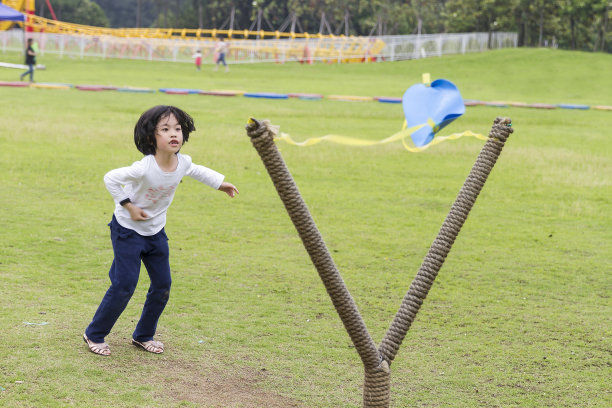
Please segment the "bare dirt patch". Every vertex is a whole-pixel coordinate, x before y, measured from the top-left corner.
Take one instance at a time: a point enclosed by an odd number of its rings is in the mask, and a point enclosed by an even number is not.
[[[302,403],[264,389],[257,385],[266,379],[266,372],[248,368],[227,367],[222,369],[206,363],[201,364],[172,359],[165,359],[156,363],[152,381],[161,385],[158,394],[164,399],[168,399],[179,403],[184,401],[194,403],[201,407],[214,408],[249,408],[253,407],[280,408],[296,408],[305,407]]]

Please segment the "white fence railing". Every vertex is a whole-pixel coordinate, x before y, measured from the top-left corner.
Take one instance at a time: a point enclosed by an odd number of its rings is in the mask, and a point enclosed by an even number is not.
[[[495,49],[517,47],[518,37],[516,33],[497,32],[491,33],[436,34],[374,37],[345,37],[271,40],[228,40],[229,51],[226,57],[227,63],[287,62],[291,61],[310,62],[319,61],[332,62],[391,61],[421,58],[451,54],[460,54]],[[27,33],[38,43],[39,55],[52,54],[81,58],[89,57],[133,59],[184,62],[192,62],[194,52],[199,48],[203,53],[202,63],[214,63],[215,57],[214,52],[215,44],[212,40],[129,38],[38,33]],[[24,51],[24,33],[20,30],[0,31],[0,48],[2,52],[13,51]]]
[[[480,52],[490,49],[513,48],[518,47],[518,34],[509,32],[495,32],[491,33],[468,33],[446,34],[411,35],[403,36],[391,36],[377,37],[386,43],[382,53],[385,58],[392,61],[397,60],[414,59],[452,54],[462,54],[474,52]]]

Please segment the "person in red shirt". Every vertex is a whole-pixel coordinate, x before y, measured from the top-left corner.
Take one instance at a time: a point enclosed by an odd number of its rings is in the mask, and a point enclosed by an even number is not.
[[[198,49],[193,55],[194,60],[196,68],[199,72],[201,70],[202,56],[202,54],[200,50]]]

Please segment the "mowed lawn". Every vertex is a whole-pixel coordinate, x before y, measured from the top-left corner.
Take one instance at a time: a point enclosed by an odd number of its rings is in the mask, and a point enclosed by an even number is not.
[[[0,405],[10,407],[359,407],[362,402],[363,367],[244,128],[248,117],[267,118],[298,141],[331,133],[378,141],[400,130],[403,120],[402,105],[365,102],[254,99],[250,98],[37,89],[0,87],[0,203]],[[469,130],[487,135],[495,116],[512,117],[514,130],[391,367],[391,407],[612,407],[612,211],[612,111],[475,106],[442,131],[442,135]],[[278,146],[376,343],[380,342],[484,142],[468,137],[440,144],[420,153],[409,153],[399,143],[363,148],[322,143],[305,149],[279,142]],[[334,65],[233,65],[230,72],[196,71],[191,64],[119,60],[86,60],[40,56],[47,69],[35,73],[38,82],[146,87],[163,87],[399,97],[425,73],[455,82],[465,99],[558,104],[612,105],[612,55],[545,50],[518,49],[393,63]],[[167,216],[173,284],[169,303],[159,323],[158,336],[167,346],[163,356],[144,353],[128,343],[149,286],[145,269],[133,299],[107,339],[113,353],[108,359],[90,354],[81,337],[107,287],[112,254],[108,230],[114,204],[101,179],[108,170],[128,165],[142,157],[133,144],[132,129],[141,112],[157,104],[175,104],[193,115],[197,129],[182,150],[197,162],[223,173],[242,193],[234,200],[186,177]],[[16,81],[21,71],[1,68],[0,81]],[[0,61],[22,62],[19,53],[4,53]]]

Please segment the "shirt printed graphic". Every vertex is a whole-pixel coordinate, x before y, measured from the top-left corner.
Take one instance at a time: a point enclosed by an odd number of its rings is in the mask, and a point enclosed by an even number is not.
[[[145,195],[145,198],[150,201],[154,204],[163,199],[168,197],[172,195],[175,189],[175,186],[163,187],[165,186],[160,186],[156,188],[154,187],[150,187]]]

